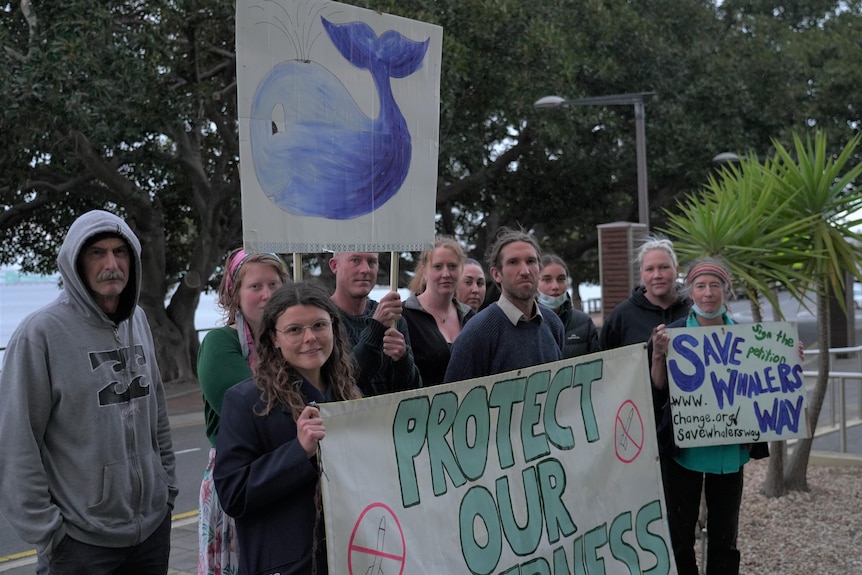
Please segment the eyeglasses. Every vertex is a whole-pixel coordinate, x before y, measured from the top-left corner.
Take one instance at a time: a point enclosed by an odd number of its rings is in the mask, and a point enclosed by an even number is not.
[[[303,339],[306,329],[310,329],[315,338],[320,338],[329,335],[331,331],[332,320],[318,320],[310,325],[304,326],[296,324],[290,325],[282,329],[274,329],[284,335],[288,342],[293,343],[300,343]]]

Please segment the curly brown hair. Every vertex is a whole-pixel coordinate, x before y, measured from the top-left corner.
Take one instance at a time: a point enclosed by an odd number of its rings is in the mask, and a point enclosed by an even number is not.
[[[298,390],[303,378],[284,358],[280,350],[275,346],[276,324],[278,319],[287,308],[299,305],[316,307],[328,313],[332,322],[333,340],[333,351],[321,369],[321,375],[331,388],[333,397],[337,400],[359,399],[361,395],[356,385],[350,344],[338,309],[322,286],[311,282],[286,283],[273,294],[264,309],[261,328],[256,347],[256,367],[255,384],[261,391],[261,398],[265,405],[263,412],[258,415],[266,416],[277,404],[289,407],[294,419],[298,419],[306,404]]]

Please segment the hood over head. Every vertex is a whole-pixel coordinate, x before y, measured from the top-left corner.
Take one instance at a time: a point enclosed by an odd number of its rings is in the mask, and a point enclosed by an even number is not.
[[[80,274],[77,267],[78,258],[85,247],[91,244],[94,236],[106,237],[115,236],[124,240],[128,245],[131,253],[128,283],[120,296],[120,301],[114,316],[117,323],[129,318],[133,314],[138,302],[141,284],[141,247],[138,239],[123,219],[111,213],[101,210],[93,210],[82,215],[71,225],[62,244],[57,260],[58,268],[63,279],[65,289],[69,297],[73,301],[87,314],[106,315],[97,304],[87,286],[86,281]]]

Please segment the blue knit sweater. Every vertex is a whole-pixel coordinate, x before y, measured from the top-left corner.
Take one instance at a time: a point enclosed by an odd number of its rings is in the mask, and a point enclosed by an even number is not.
[[[538,306],[545,321],[522,321],[516,326],[511,323],[501,308],[496,303],[487,307],[467,323],[453,345],[451,358],[444,379],[445,383],[496,374],[559,360],[563,358],[564,326],[554,311]]]

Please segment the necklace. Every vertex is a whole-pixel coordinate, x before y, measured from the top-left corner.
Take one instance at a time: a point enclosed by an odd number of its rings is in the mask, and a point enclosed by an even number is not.
[[[423,309],[436,318],[438,318],[441,324],[445,324],[447,320],[451,317],[453,311],[453,307],[450,302],[447,302],[448,309],[445,315],[440,315],[438,316],[432,308],[429,304],[430,300],[426,299],[424,291],[423,294],[417,297]]]

